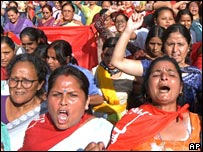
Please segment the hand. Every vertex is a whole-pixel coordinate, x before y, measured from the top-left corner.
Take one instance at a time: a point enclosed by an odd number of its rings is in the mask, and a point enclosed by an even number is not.
[[[88,144],[84,150],[85,151],[104,151],[105,149],[104,143],[102,142],[94,143],[96,142],[92,142]]]
[[[128,20],[127,25],[125,29],[125,31],[129,31],[132,32],[138,29],[142,26],[144,18],[144,15],[139,13],[134,12],[130,17]]]

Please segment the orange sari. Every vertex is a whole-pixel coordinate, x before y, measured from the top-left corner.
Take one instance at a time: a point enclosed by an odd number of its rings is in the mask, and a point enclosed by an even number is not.
[[[138,108],[134,108],[130,110],[127,114],[123,116],[119,122],[116,125],[112,133],[112,134],[111,142],[107,150],[134,150],[139,146],[147,141],[152,138],[173,120],[177,118],[178,117],[182,118],[182,113],[187,112],[188,112],[188,108],[189,106],[190,105],[186,104],[182,107],[178,107],[178,110],[175,112],[166,112],[159,109],[155,107],[150,104],[146,104],[142,105]],[[196,141],[196,142],[200,142],[199,137]]]

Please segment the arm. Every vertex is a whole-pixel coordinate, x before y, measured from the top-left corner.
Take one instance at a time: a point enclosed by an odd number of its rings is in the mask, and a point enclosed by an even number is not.
[[[128,59],[124,58],[125,52],[126,47],[130,38],[131,34],[142,25],[143,19],[143,15],[135,13],[130,17],[128,21],[127,26],[119,39],[115,47],[111,61],[112,66],[113,65],[122,71],[128,74],[136,76],[142,76],[143,72],[143,67],[140,60],[136,60]]]
[[[73,1],[73,5],[74,3],[81,11],[82,6],[81,1]]]
[[[178,1],[180,2],[176,2],[172,7],[173,10],[176,15],[177,15],[177,14],[179,10],[180,5],[184,4],[185,3],[189,3],[191,1]]]

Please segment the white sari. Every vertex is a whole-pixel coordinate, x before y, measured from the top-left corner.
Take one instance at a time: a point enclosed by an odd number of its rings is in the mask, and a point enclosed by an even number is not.
[[[39,117],[39,115],[44,113],[47,112],[47,102],[42,102],[41,105],[30,111],[23,115],[17,119],[11,122],[6,125],[7,127],[10,139],[11,152],[12,151],[16,151],[20,148],[22,147],[24,139],[25,133],[26,130],[31,121]]]
[[[52,147],[49,151],[83,151],[86,146],[91,142],[103,142],[105,145],[106,148],[108,144],[109,143],[113,126],[112,124],[103,118],[95,118],[93,119],[92,119],[79,128],[73,133],[68,137],[64,139],[60,142]]]

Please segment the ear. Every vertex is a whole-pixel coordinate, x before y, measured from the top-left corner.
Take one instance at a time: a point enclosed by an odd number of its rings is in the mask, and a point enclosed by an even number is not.
[[[89,109],[90,98],[89,95],[87,101],[86,99],[85,110],[87,110]]]
[[[43,81],[39,84],[38,85],[37,90],[40,90],[45,82]]]
[[[180,94],[183,93],[183,83],[181,81],[180,88]]]
[[[104,52],[102,50],[101,57],[102,61],[104,57]]]
[[[69,63],[70,61],[70,56],[67,56],[66,59],[66,63]]]
[[[158,19],[154,18],[154,24],[157,25],[157,20]]]

